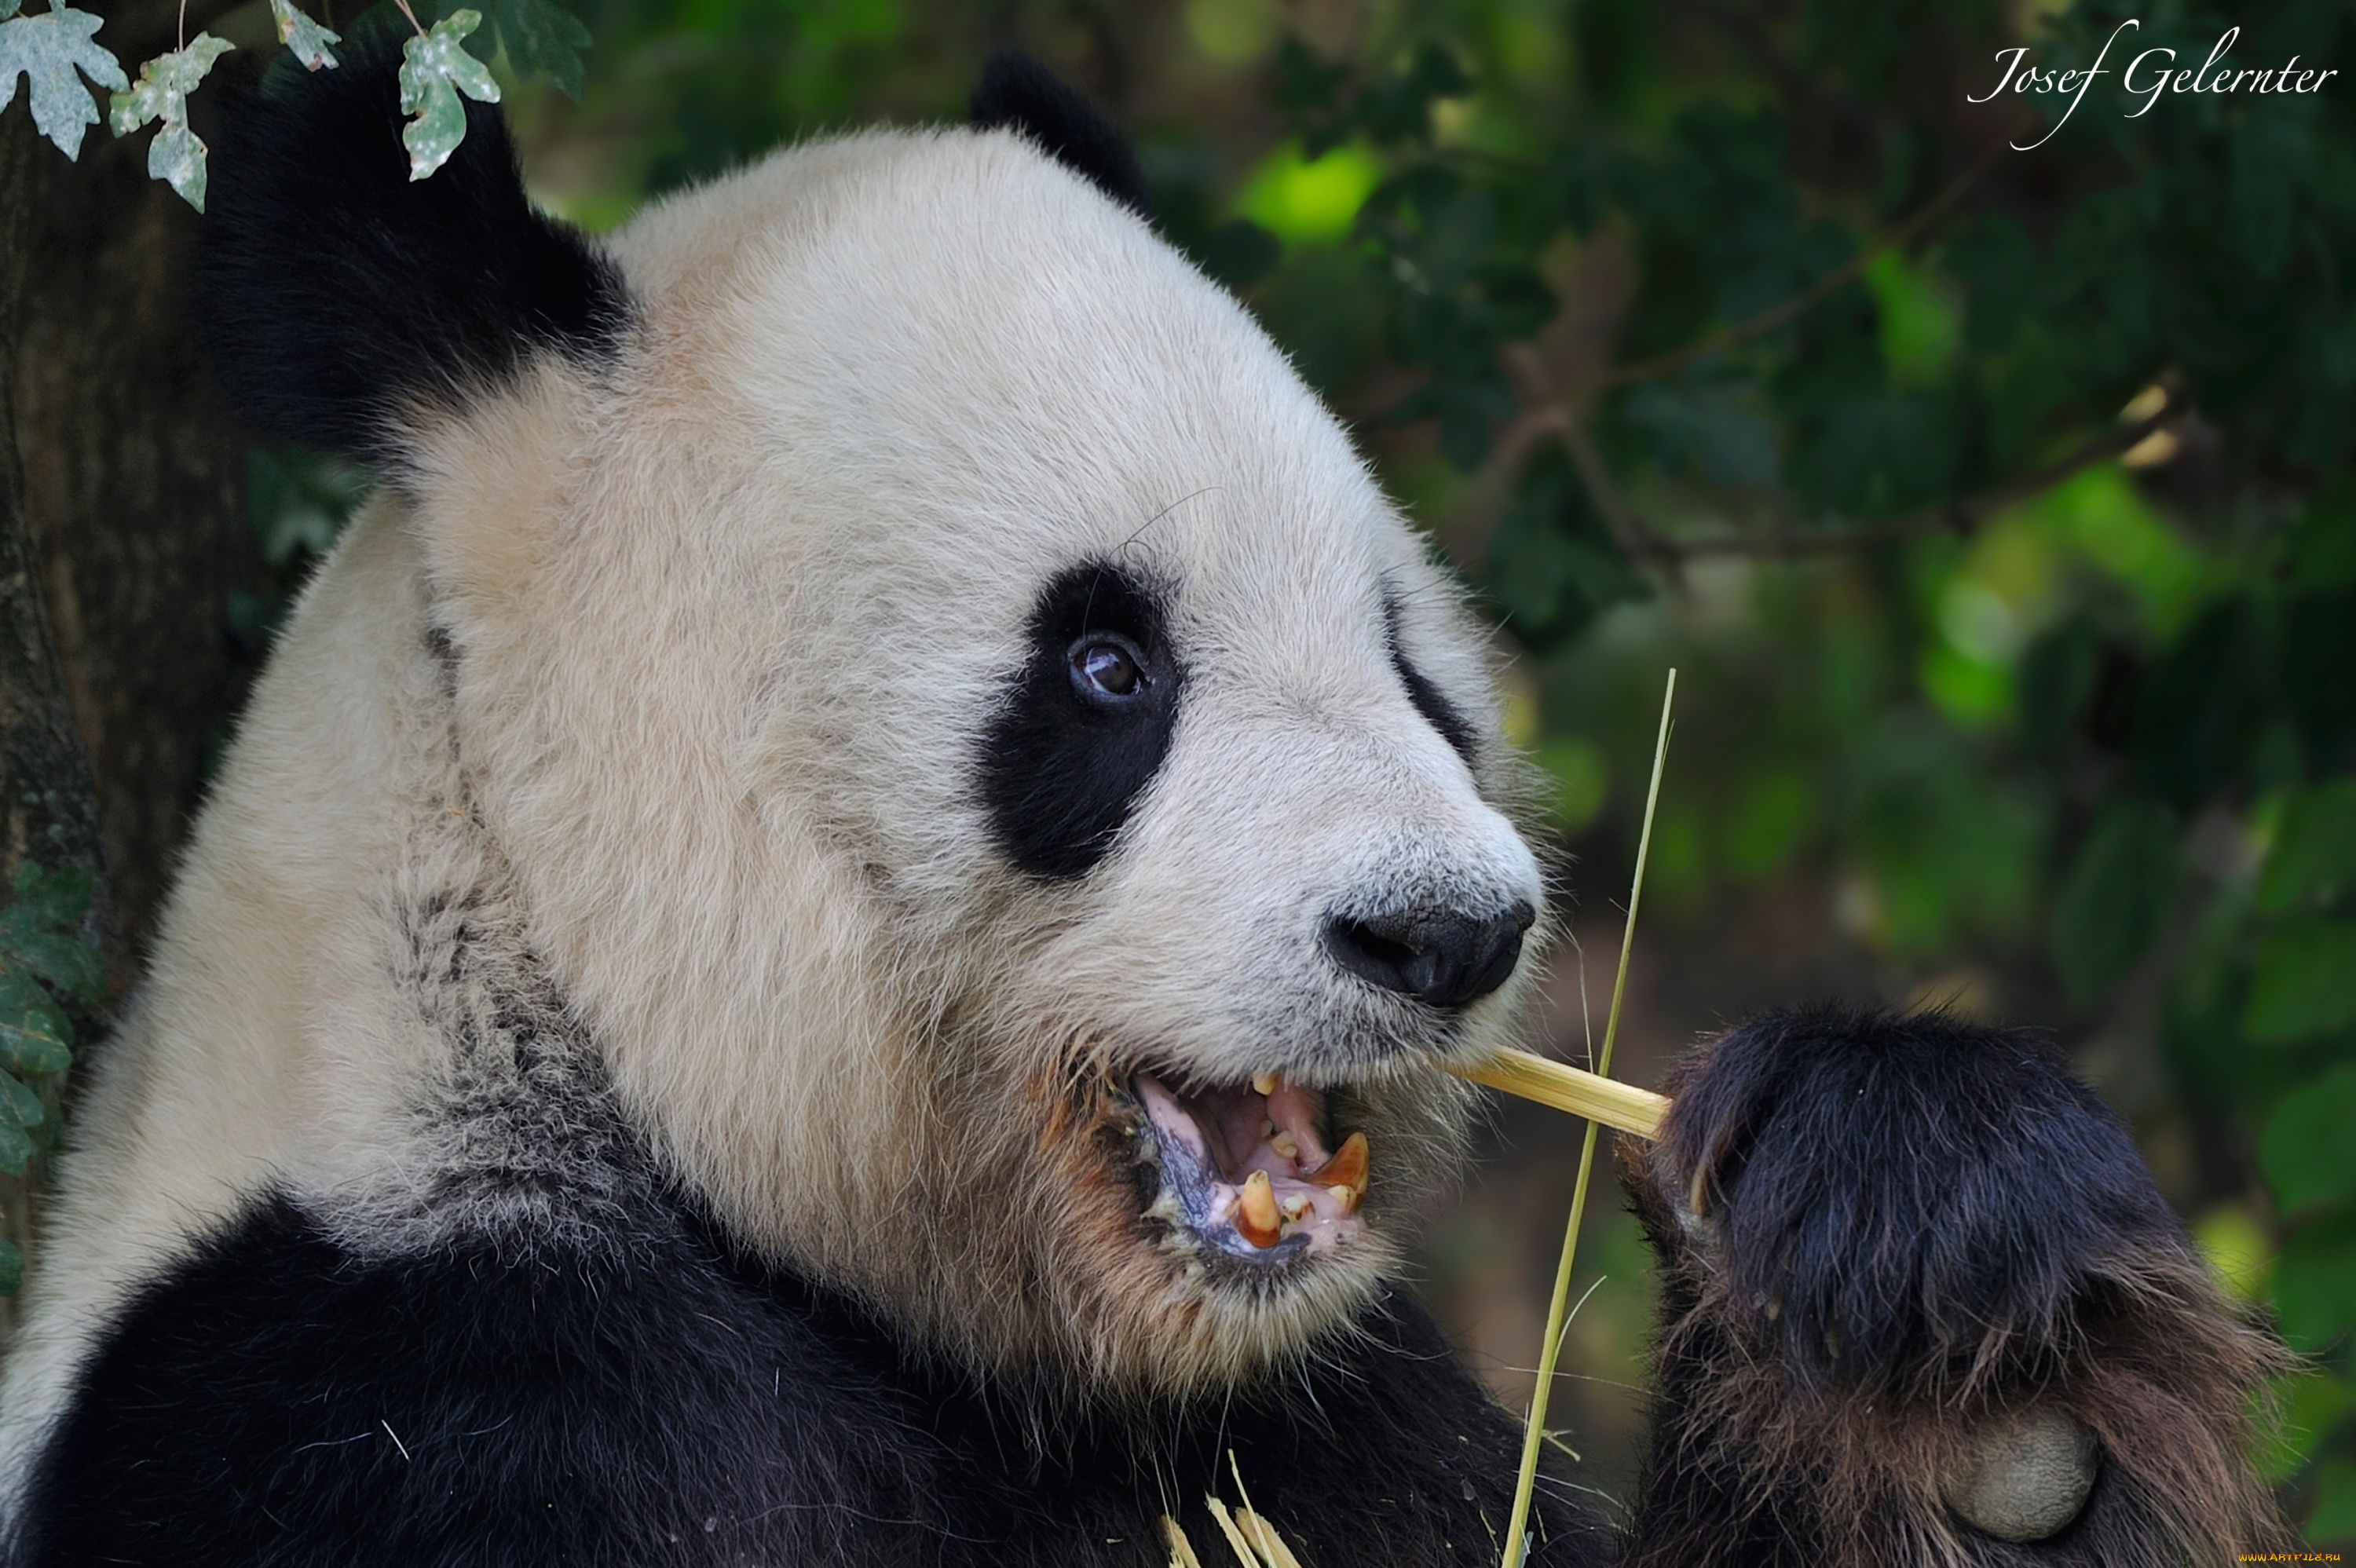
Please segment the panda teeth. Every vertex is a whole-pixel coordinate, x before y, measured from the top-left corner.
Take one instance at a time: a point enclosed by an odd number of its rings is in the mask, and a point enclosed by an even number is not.
[[[1353,1194],[1349,1200],[1354,1205],[1365,1189],[1370,1168],[1370,1146],[1365,1132],[1353,1131],[1333,1157],[1316,1170],[1306,1174],[1306,1179],[1334,1189],[1347,1189]]]
[[[1323,1143],[1323,1092],[1290,1082],[1281,1072],[1181,1093],[1142,1069],[1130,1077],[1141,1163],[1158,1176],[1145,1216],[1162,1222],[1165,1247],[1181,1259],[1238,1254],[1277,1261],[1326,1253],[1363,1233],[1359,1213],[1368,1181],[1370,1153],[1366,1134],[1354,1131],[1330,1155]]]
[[[1275,1245],[1281,1237],[1281,1214],[1268,1173],[1255,1169],[1244,1182],[1237,1198],[1234,1218],[1237,1232],[1255,1247],[1265,1249]]]

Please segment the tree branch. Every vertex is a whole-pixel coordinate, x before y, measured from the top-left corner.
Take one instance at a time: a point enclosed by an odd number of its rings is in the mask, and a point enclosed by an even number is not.
[[[1582,421],[1555,391],[1541,359],[1527,344],[1515,344],[1505,351],[1505,368],[1524,396],[1525,411],[1503,431],[1473,485],[1475,526],[1458,529],[1455,554],[1476,559],[1509,483],[1537,443],[1550,435],[1561,440],[1590,500],[1624,556],[1633,562],[1651,562],[1675,571],[1688,560],[1713,556],[1794,559],[1843,552],[1945,532],[1966,538],[1986,517],[2033,496],[2091,466],[2124,453],[2188,412],[2182,393],[2168,388],[2163,404],[2148,415],[2084,443],[2059,459],[1969,497],[1881,523],[1815,531],[1782,527],[1763,535],[1734,534],[1688,539],[1665,536],[1624,500]]]
[[[1998,485],[1978,496],[1878,524],[1816,531],[1779,530],[1772,535],[1730,535],[1695,539],[1672,539],[1644,528],[1646,558],[1670,565],[1710,555],[1788,559],[1844,552],[1946,532],[1967,538],[1987,517],[2036,496],[2088,467],[2122,454],[2187,411],[2179,395],[2170,391],[2167,402],[2154,413],[2086,443],[2058,460]]]
[[[1599,390],[1670,376],[1699,358],[1734,347],[1776,329],[1859,277],[1870,263],[1884,253],[1907,246],[1940,219],[1992,167],[2003,147],[1994,143],[1930,201],[1877,242],[1802,291],[1745,320],[1676,350],[1611,368],[1593,384]]]
[[[2061,460],[1972,497],[1885,523],[1815,532],[1780,528],[1770,533],[1676,540],[1658,531],[1622,495],[1577,408],[1598,392],[1672,374],[1693,361],[1770,332],[1858,277],[1876,257],[1911,243],[1942,217],[1991,168],[2001,147],[1992,144],[1939,193],[1878,242],[1798,293],[1737,325],[1671,353],[1613,368],[1567,389],[1558,387],[1533,344],[1509,344],[1502,353],[1503,367],[1516,386],[1523,410],[1498,434],[1489,456],[1473,478],[1464,524],[1451,531],[1451,551],[1467,565],[1478,559],[1516,475],[1537,443],[1551,435],[1562,441],[1583,489],[1625,558],[1676,569],[1687,560],[1721,555],[1794,558],[1838,552],[1945,531],[1967,535],[1985,516],[2041,491],[2089,465],[2125,452],[2185,411],[2176,393],[2154,413],[2082,446]]]
[[[1509,346],[1504,357],[1508,375],[1518,384],[1528,410],[1500,442],[1491,467],[1504,476],[1515,472],[1528,448],[1547,433],[1560,438],[1587,494],[1617,545],[1629,560],[1673,560],[1667,543],[1624,501],[1582,421],[1557,390],[1542,358],[1529,344]]]

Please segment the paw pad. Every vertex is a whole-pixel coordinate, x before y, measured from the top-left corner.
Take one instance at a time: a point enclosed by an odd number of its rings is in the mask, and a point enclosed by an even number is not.
[[[1942,1482],[1942,1494],[1949,1509],[1967,1525],[2003,1541],[2023,1543],[2047,1540],[2070,1525],[2083,1509],[2100,1467],[2100,1449],[2094,1434],[2072,1415],[2051,1406],[2035,1406],[1984,1432],[1975,1442],[1966,1460]]]

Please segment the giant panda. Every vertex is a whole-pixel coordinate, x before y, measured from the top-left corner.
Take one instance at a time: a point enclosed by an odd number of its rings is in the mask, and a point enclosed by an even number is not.
[[[264,92],[219,148],[199,285],[222,383],[259,429],[369,461],[383,485],[302,597],[197,827],[145,983],[84,1098],[5,1391],[7,1548],[16,1564],[1162,1564],[1164,1514],[1215,1548],[1207,1497],[1249,1498],[1310,1568],[1497,1561],[1519,1435],[1398,1282],[1402,1241],[1460,1159],[1472,1091],[1437,1068],[1514,1041],[1552,917],[1474,622],[1344,433],[1245,310],[1156,235],[1130,155],[1085,101],[1020,58],[991,68],[968,127],[850,134],[789,149],[590,240],[535,213],[493,112],[434,178],[406,179],[391,61],[361,52]],[[1540,1488],[1530,1561],[1550,1564],[2168,1564],[2274,1544],[2279,1527],[2241,1456],[2245,1405],[2276,1353],[2223,1307],[2117,1123],[2035,1040],[1951,1021],[1817,1009],[1754,1019],[1682,1065],[1663,1136],[1622,1157],[1663,1275],[1654,1446],[1624,1533],[1553,1478]]]

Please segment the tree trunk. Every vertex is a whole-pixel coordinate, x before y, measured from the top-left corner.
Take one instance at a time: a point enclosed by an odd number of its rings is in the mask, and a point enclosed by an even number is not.
[[[247,672],[228,635],[228,594],[257,580],[256,549],[243,515],[243,441],[220,419],[192,342],[185,284],[197,218],[167,187],[145,176],[145,136],[121,144],[94,127],[71,164],[35,133],[27,109],[0,113],[0,903],[23,861],[91,869],[100,889],[86,933],[102,945],[117,992],[131,985],[214,740],[222,735]],[[101,37],[135,75],[139,62],[174,45],[177,5],[140,0],[109,7]],[[37,1170],[23,1180],[0,1176],[0,1233],[32,1257]],[[187,8],[190,32],[225,7],[201,0]]]
[[[14,419],[25,499],[66,689],[89,754],[115,912],[133,956],[145,948],[211,754],[224,738],[247,672],[229,633],[228,597],[259,582],[258,551],[244,516],[244,442],[223,419],[193,339],[185,285],[199,217],[145,168],[146,135],[119,141],[93,127],[73,164],[43,144],[32,150],[33,228],[14,375]],[[175,8],[152,3],[110,7],[99,39],[119,51],[127,72],[175,42]],[[187,25],[191,36],[218,5],[192,5]]]
[[[87,756],[70,703],[44,601],[42,561],[25,508],[10,376],[0,373],[0,798],[5,800],[5,828],[0,830],[0,891],[12,886],[18,868],[30,859],[49,869],[76,865],[103,877],[104,859],[99,812]],[[0,119],[0,372],[17,363],[25,284],[36,225],[35,136],[27,116]],[[30,1256],[33,1172],[21,1179],[0,1174],[0,1235]],[[92,929],[108,947],[120,951],[102,884],[93,912]],[[0,1307],[0,1335],[13,1328],[12,1303]]]

